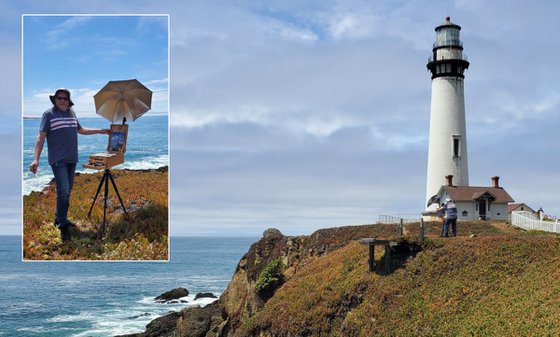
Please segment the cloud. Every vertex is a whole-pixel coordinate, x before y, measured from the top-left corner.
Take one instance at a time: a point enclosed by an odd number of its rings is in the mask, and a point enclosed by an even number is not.
[[[337,16],[329,18],[328,31],[333,38],[338,39],[342,39],[346,38],[351,39],[355,39],[371,37],[372,33],[373,25],[370,24],[374,21],[374,17],[365,16],[350,12],[337,15]]]
[[[311,49],[304,49],[288,46],[279,51],[261,52],[213,69],[199,75],[191,74],[192,78],[189,82],[172,82],[173,90],[183,93],[172,102],[175,109],[187,111],[189,120],[202,120],[211,121],[223,119],[235,121],[242,119],[264,123],[280,123],[310,130],[323,129],[325,125],[330,125],[329,132],[334,130],[333,121],[349,123],[370,123],[379,115],[382,119],[384,113],[395,113],[395,106],[390,107],[392,102],[402,100],[399,91],[407,87],[412,87],[411,83],[403,83],[402,78],[413,77],[421,81],[426,77],[422,68],[416,69],[407,64],[388,70],[385,63],[402,60],[404,55],[397,55],[366,46],[350,44],[342,48],[333,48],[329,45],[318,46]],[[206,61],[191,59],[193,66]],[[391,42],[379,41],[379,45],[391,46]],[[206,62],[213,63],[214,59],[209,55]],[[198,50],[192,50],[191,54],[196,54]],[[426,97],[430,93],[426,87]]]
[[[12,160],[6,160],[2,168],[2,175],[0,175],[0,183],[3,192],[1,198],[2,202],[0,208],[0,215],[1,213],[0,222],[1,229],[0,233],[13,235],[21,233],[21,223],[22,219],[21,206],[21,162],[16,158],[20,158],[21,144],[19,134],[14,130],[9,130],[6,133],[0,132],[0,142],[5,145],[9,144],[9,146],[4,146],[2,150],[2,155]],[[20,120],[18,125],[21,125]]]
[[[271,22],[284,20],[286,25],[307,28],[317,37],[312,44],[304,45],[289,42],[269,34],[265,44],[257,32],[246,32],[244,23],[233,29],[219,30],[229,24],[214,25],[206,31],[209,42],[206,46],[191,43],[189,48],[175,50],[175,57],[184,57],[179,72],[185,76],[172,84],[172,91],[182,95],[172,97],[172,110],[180,112],[172,117],[174,139],[182,144],[174,149],[192,165],[203,164],[191,174],[199,178],[202,171],[213,177],[204,180],[205,194],[223,196],[224,203],[205,211],[202,205],[193,206],[194,223],[207,222],[217,226],[235,213],[234,209],[247,216],[249,222],[274,222],[272,209],[267,215],[266,207],[288,205],[277,219],[291,229],[325,225],[321,216],[307,217],[301,208],[316,209],[315,215],[326,211],[313,203],[348,209],[364,200],[370,201],[362,210],[354,209],[354,217],[342,212],[349,219],[365,221],[369,212],[416,212],[423,207],[430,94],[430,79],[425,67],[435,35],[433,28],[444,19],[427,13],[439,4],[430,5],[422,11],[420,2],[409,1],[393,8],[386,3],[369,9],[363,2],[353,2],[349,5],[327,6],[299,15],[284,14],[294,9],[283,7],[270,14]],[[465,83],[472,183],[485,185],[491,175],[502,175],[507,188],[521,196],[534,195],[528,190],[522,191],[517,187],[516,156],[510,132],[526,135],[535,140],[520,146],[528,151],[541,138],[538,129],[528,134],[522,130],[532,121],[538,124],[550,118],[558,106],[554,91],[538,92],[541,87],[556,86],[527,66],[525,57],[514,57],[517,45],[503,34],[521,33],[522,28],[492,30],[497,22],[488,15],[482,19],[475,8],[466,11],[455,21],[463,26],[462,36],[471,64]],[[378,193],[360,194],[359,182],[336,180],[351,176],[338,162],[344,162],[349,167],[369,167],[358,175],[359,181]],[[330,200],[324,196],[335,194],[339,190],[348,191],[354,198]],[[303,189],[295,189],[287,177],[303,177],[295,184]],[[268,161],[281,168],[284,175],[274,172]],[[233,229],[242,227],[241,221],[231,219]],[[203,188],[194,182],[184,182],[198,191]],[[266,20],[261,9],[256,12],[259,20]],[[268,200],[271,194],[280,195],[278,200]],[[546,54],[536,56],[545,64]],[[543,165],[542,172],[549,172],[549,165]],[[255,210],[253,219],[249,214],[252,206]],[[530,58],[530,48],[522,53]],[[328,151],[319,144],[330,144]],[[324,188],[330,184],[334,185],[332,191]],[[233,199],[245,196],[238,204]],[[368,163],[362,158],[376,158]],[[273,155],[283,159],[275,161]],[[262,200],[262,204],[249,201]]]
[[[141,10],[154,13],[170,13],[171,37],[170,111],[171,129],[171,217],[173,234],[260,234],[266,227],[275,226],[288,233],[307,233],[324,226],[373,222],[380,213],[420,213],[424,204],[428,126],[430,103],[430,77],[425,68],[435,37],[434,29],[448,13],[462,27],[461,36],[471,66],[466,74],[465,85],[471,185],[487,185],[491,176],[500,175],[502,184],[515,199],[554,214],[560,214],[557,192],[558,162],[556,154],[560,84],[556,82],[560,71],[554,62],[560,50],[555,34],[560,28],[555,16],[560,5],[552,2],[542,4],[471,1],[375,1],[270,2],[144,2]],[[19,41],[12,42],[1,54],[10,78],[19,79]],[[5,111],[19,111],[19,105],[6,98],[19,97],[19,86],[12,83],[3,85]],[[167,94],[158,86],[166,81],[159,75],[145,77],[154,88],[154,101],[164,102]],[[76,97],[84,107],[89,105],[85,86],[76,86]],[[102,3],[96,8],[125,10],[126,5]],[[64,10],[84,11],[89,7],[77,3]],[[4,113],[4,118],[19,122],[13,113]],[[19,127],[4,131],[16,135]],[[44,102],[35,109],[45,110]],[[43,95],[54,89],[46,88]]]
[[[43,112],[53,106],[49,98],[50,95],[53,95],[57,88],[49,88],[43,90],[34,92],[24,100],[23,111],[23,116],[28,117],[38,117],[42,116]],[[75,105],[73,108],[79,116],[90,116],[94,115],[95,109],[93,97],[98,91],[90,88],[68,88],[71,93],[71,98]]]
[[[154,84],[155,85],[159,85],[161,84],[168,85],[169,80],[166,76],[166,78],[160,79],[150,80],[145,83],[146,85],[150,85]]]
[[[265,226],[273,225],[284,231],[300,233],[308,232],[312,228],[345,224],[370,223],[376,220],[375,215],[380,212],[401,213],[411,212],[418,207],[423,193],[422,169],[404,163],[422,159],[410,151],[398,153],[376,149],[375,142],[366,128],[342,130],[326,138],[298,132],[292,132],[272,127],[265,127],[252,123],[223,123],[199,128],[185,129],[172,127],[171,136],[174,141],[172,147],[174,162],[181,167],[182,174],[174,178],[172,189],[172,199],[191,206],[177,211],[177,218],[194,231],[219,230],[234,232],[239,227],[250,223],[255,226],[251,234],[257,233]],[[407,183],[409,190],[397,187]],[[392,201],[398,197],[402,201],[396,204]],[[393,179],[396,173],[403,175],[397,179]],[[190,186],[186,190],[174,186]],[[196,223],[205,223],[199,229]],[[387,161],[392,165],[379,165]]]
[[[286,25],[279,25],[276,27],[272,27],[271,32],[275,35],[287,40],[293,41],[308,42],[310,43],[318,40],[318,37],[313,31],[305,29],[301,29],[297,27],[293,27]]]
[[[58,89],[53,87],[31,92],[23,101],[23,116],[28,117],[40,117],[44,111],[52,107],[49,97]],[[73,108],[79,116],[83,117],[90,116],[95,116],[94,96],[107,82],[99,84],[97,89],[91,88],[67,88],[70,90],[72,99],[75,105]],[[168,110],[167,106],[169,99],[168,100],[167,78],[155,80],[146,81],[145,85],[149,85],[153,92],[152,101],[152,107],[151,111],[165,114]]]
[[[72,31],[76,28],[86,24],[92,19],[88,16],[72,16],[67,19],[53,28],[44,32],[45,39],[45,43],[48,49],[54,50],[58,50],[68,48],[74,45],[73,41],[76,41],[76,39],[72,37]]]
[[[137,24],[135,28],[138,33],[143,34],[153,34],[155,30],[155,32],[160,32],[164,31],[164,32],[168,30],[169,18],[167,15],[162,15],[158,14],[156,15],[152,15],[142,16],[138,18]],[[156,26],[154,30],[154,26]]]

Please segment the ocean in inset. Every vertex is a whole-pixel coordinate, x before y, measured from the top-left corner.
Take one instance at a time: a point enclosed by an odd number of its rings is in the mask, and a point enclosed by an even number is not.
[[[39,337],[51,337],[110,336],[144,331],[146,323],[170,311],[178,311],[189,305],[207,304],[213,301],[208,299],[193,301],[197,292],[210,292],[219,295],[225,290],[241,257],[258,238],[180,237],[171,237],[171,258],[169,262],[21,262],[21,236],[0,236],[0,336]],[[176,287],[186,287],[190,292],[188,298],[189,304],[155,304],[153,298]]]
[[[129,126],[124,164],[118,165],[115,169],[149,169],[169,165],[168,146],[168,115],[151,115],[147,114],[134,121],[126,122]],[[39,162],[39,169],[36,176],[29,171],[29,165],[33,159],[35,142],[39,133],[40,119],[32,119],[24,118],[23,123],[23,194],[27,195],[32,191],[41,191],[54,177],[47,158],[48,148],[46,140]],[[92,173],[97,171],[82,168],[82,164],[87,163],[90,155],[105,151],[108,143],[108,135],[96,134],[94,135],[78,135],[78,142],[79,161],[77,167],[77,172]],[[109,129],[110,122],[101,117],[78,117],[81,127]]]

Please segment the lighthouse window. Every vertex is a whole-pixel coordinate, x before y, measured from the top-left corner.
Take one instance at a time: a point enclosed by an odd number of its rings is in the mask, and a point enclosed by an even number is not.
[[[447,64],[445,65],[446,67],[446,73],[450,73],[451,71],[451,64]]]
[[[449,28],[444,28],[440,30],[437,32],[436,41],[436,46],[462,45],[461,44],[459,37],[459,30],[456,28],[447,27]]]
[[[456,158],[460,157],[461,155],[460,150],[460,136],[458,135],[454,135],[453,138],[453,144],[452,142],[453,150],[453,157]]]

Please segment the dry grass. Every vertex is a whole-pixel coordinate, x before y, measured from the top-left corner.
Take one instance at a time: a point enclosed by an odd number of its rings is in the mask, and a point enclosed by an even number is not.
[[[309,263],[281,287],[262,309],[243,323],[236,336],[257,336],[264,331],[266,336],[345,336],[349,337],[382,336],[550,336],[560,335],[560,245],[560,236],[538,232],[526,232],[513,229],[504,223],[473,222],[459,224],[460,238],[439,238],[439,227],[437,223],[428,228],[429,236],[423,244],[423,251],[407,261],[404,266],[388,276],[367,272],[367,247],[354,242]],[[413,241],[417,229],[411,226],[408,230]],[[375,251],[378,263],[384,252],[380,249]]]
[[[100,229],[103,218],[103,187],[88,219],[87,215],[103,173],[77,175],[75,180],[68,217],[77,227],[71,229],[71,240],[62,243],[59,229],[53,225],[56,207],[56,195],[54,185],[50,185],[42,192],[35,192],[28,196],[24,196],[23,235],[23,255],[25,260],[168,260],[168,173],[166,169],[145,172],[124,170],[113,170],[112,173],[129,216],[124,215],[117,196],[110,182],[105,232]]]

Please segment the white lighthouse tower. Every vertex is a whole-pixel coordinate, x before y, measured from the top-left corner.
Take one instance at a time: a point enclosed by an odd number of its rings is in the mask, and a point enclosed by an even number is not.
[[[426,200],[437,193],[446,180],[446,176],[453,175],[453,186],[469,186],[468,171],[467,141],[465,115],[464,96],[464,72],[470,64],[463,55],[463,47],[460,38],[460,26],[451,22],[448,16],[444,23],[436,27],[436,41],[433,45],[433,54],[427,66],[432,76],[432,86],[430,120]],[[438,206],[433,205],[425,210],[432,211]]]

